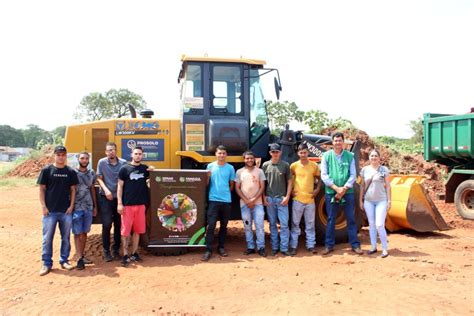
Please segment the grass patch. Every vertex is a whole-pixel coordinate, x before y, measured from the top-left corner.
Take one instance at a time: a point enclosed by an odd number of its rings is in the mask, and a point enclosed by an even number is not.
[[[17,165],[13,162],[0,162],[0,176],[4,176],[5,175],[15,167]]]
[[[0,188],[22,187],[33,186],[36,184],[36,178],[32,178],[14,177],[3,177],[5,178],[0,178]]]

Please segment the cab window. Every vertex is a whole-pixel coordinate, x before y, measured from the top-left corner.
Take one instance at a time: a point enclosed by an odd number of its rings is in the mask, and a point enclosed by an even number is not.
[[[212,99],[211,114],[225,115],[226,114],[242,114],[242,72],[240,66],[214,66],[212,69],[212,94],[211,101]]]
[[[188,64],[186,68],[185,79],[182,84],[181,89],[181,96],[183,113],[188,114],[202,114],[204,102],[203,98],[202,85],[202,65]]]

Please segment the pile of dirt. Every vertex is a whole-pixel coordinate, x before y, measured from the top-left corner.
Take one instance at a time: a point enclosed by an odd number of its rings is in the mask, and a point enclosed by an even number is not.
[[[425,177],[424,186],[431,195],[437,198],[445,193],[443,181],[443,177],[447,172],[445,167],[436,163],[431,163],[424,160],[423,155],[417,153],[401,155],[400,153],[393,151],[386,147],[377,145],[365,131],[353,128],[349,128],[342,131],[347,139],[353,141],[357,140],[360,144],[359,166],[361,168],[369,164],[369,155],[371,150],[375,148],[380,152],[381,158],[381,163],[389,168],[392,174],[401,174],[405,175],[412,174],[421,175]],[[331,130],[324,131],[329,135],[334,131]]]
[[[397,168],[392,168],[396,173],[401,174],[416,174],[423,175],[426,179],[424,183],[425,187],[430,193],[434,193],[439,195],[443,195],[445,191],[443,180],[443,175],[447,175],[447,170],[445,166],[435,163],[428,162],[424,160],[423,155],[419,154],[402,155],[398,160],[395,160],[396,156],[392,157],[392,161],[399,161]]]
[[[54,162],[53,151],[53,146],[46,146],[42,151],[41,156],[35,159],[31,158],[26,160],[17,166],[7,174],[7,177],[38,177],[42,169],[46,166]]]

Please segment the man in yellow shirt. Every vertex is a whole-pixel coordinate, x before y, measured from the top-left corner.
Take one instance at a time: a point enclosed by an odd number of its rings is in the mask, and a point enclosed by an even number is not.
[[[299,144],[298,151],[299,160],[290,165],[290,169],[294,180],[293,195],[292,216],[289,254],[292,256],[296,255],[296,251],[298,244],[298,238],[301,233],[300,225],[301,217],[304,216],[305,223],[306,243],[306,247],[309,252],[315,253],[316,236],[315,235],[315,204],[314,199],[320,189],[320,171],[318,165],[308,159],[309,151],[306,144]]]

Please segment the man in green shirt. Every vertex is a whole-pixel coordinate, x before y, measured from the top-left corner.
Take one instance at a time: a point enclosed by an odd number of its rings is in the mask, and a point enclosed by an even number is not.
[[[332,135],[333,149],[324,153],[321,163],[321,178],[325,185],[325,199],[328,221],[326,229],[325,248],[322,255],[326,255],[334,250],[335,242],[335,220],[338,215],[340,206],[343,206],[347,224],[347,230],[350,243],[353,251],[358,254],[363,253],[360,247],[360,243],[357,236],[357,226],[355,220],[355,207],[353,187],[356,177],[355,161],[352,153],[343,149],[344,141],[344,134],[337,132]]]

